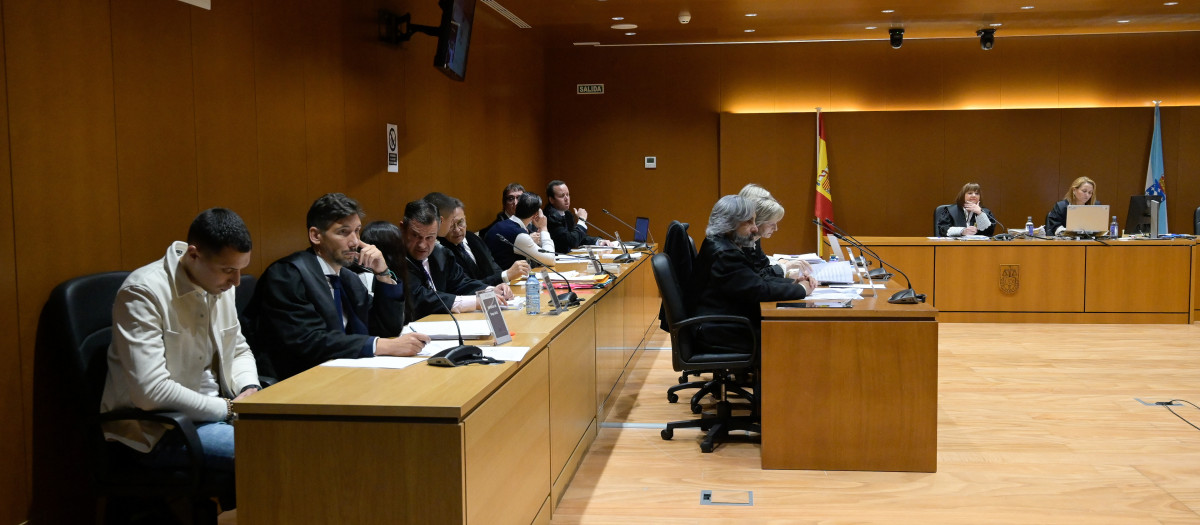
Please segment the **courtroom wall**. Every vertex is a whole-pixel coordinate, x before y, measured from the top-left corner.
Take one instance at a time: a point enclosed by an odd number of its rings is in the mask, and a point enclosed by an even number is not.
[[[75,276],[108,270],[131,270],[163,255],[168,242],[183,237],[197,211],[212,206],[230,206],[247,220],[256,244],[249,273],[258,274],[271,260],[306,246],[304,216],[310,202],[324,192],[343,191],[363,202],[370,219],[400,220],[404,203],[435,189],[455,193],[468,203],[472,223],[484,223],[499,207],[496,195],[509,178],[544,184],[543,53],[534,40],[484,5],[478,8],[466,83],[454,83],[432,68],[435,39],[422,34],[397,49],[377,43],[377,10],[412,11],[414,23],[436,24],[440,16],[435,2],[388,0],[213,0],[212,11],[169,0],[2,0],[4,66],[0,72],[0,121],[5,122],[0,158],[0,310],[5,328],[0,377],[6,435],[0,448],[0,523],[17,523],[31,516],[39,523],[81,523],[92,509],[71,498],[81,492],[79,473],[35,472],[34,452],[55,446],[54,438],[33,442],[34,411],[34,346],[38,315],[53,285]],[[400,173],[385,172],[385,124],[400,126]]]
[[[1189,33],[999,38],[993,51],[980,51],[977,39],[906,40],[902,49],[892,50],[885,41],[644,47],[578,47],[549,49],[547,92],[549,170],[572,183],[572,198],[610,204],[624,216],[647,214],[660,237],[672,218],[691,222],[693,237],[699,237],[714,199],[751,180],[776,181],[771,189],[784,195],[788,214],[773,245],[777,251],[813,251],[816,229],[810,225],[814,163],[814,107],[826,111],[837,216],[861,233],[871,235],[928,235],[933,205],[948,202],[966,178],[978,177],[985,186],[985,203],[996,202],[1006,223],[1044,214],[1064,191],[1061,186],[1077,173],[1102,172],[1101,199],[1118,205],[1144,176],[1153,99],[1164,103],[1164,134],[1175,146],[1168,146],[1172,228],[1190,228],[1190,211],[1198,205],[1191,178],[1198,170],[1195,110],[1176,107],[1200,104],[1200,33]],[[808,112],[794,120],[747,120],[731,133],[724,125],[743,114]],[[605,95],[576,95],[577,83],[605,83]],[[643,169],[642,158],[657,155],[658,169]]]

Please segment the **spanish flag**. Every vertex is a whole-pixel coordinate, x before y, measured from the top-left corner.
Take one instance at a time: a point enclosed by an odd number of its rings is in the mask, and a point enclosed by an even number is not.
[[[823,117],[819,107],[817,110],[817,170],[815,200],[814,210],[816,219],[823,224],[826,219],[833,221],[833,209],[830,185],[828,160]],[[818,226],[817,251],[819,255],[824,256],[824,239],[827,227]]]

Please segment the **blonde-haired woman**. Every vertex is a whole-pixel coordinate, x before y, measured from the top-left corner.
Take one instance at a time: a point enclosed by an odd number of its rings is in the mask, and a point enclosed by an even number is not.
[[[1057,202],[1046,218],[1046,234],[1057,235],[1065,229],[1066,212],[1069,205],[1091,205],[1096,204],[1095,191],[1096,183],[1087,176],[1081,176],[1074,180],[1063,199]]]

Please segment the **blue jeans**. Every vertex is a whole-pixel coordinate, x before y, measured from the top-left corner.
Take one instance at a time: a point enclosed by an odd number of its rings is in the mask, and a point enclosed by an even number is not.
[[[196,424],[196,430],[203,449],[207,468],[213,471],[232,473],[234,469],[234,427],[223,421]],[[189,462],[188,453],[185,445],[172,435],[162,440],[140,460],[141,464],[152,467],[186,467]]]

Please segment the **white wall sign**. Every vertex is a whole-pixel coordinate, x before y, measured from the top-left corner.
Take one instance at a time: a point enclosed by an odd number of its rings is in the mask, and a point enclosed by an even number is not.
[[[391,124],[387,124],[387,171],[393,173],[398,173],[398,132],[397,125]]]

